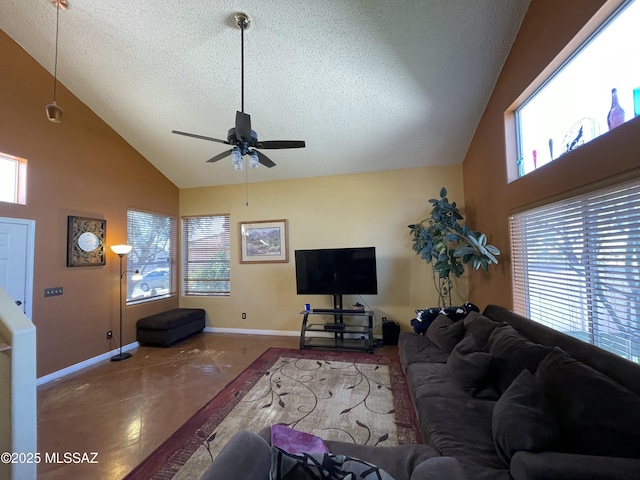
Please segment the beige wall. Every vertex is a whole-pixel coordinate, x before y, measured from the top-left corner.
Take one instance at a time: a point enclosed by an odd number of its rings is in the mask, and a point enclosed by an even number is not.
[[[470,300],[482,306],[492,302],[512,307],[508,218],[510,213],[534,205],[539,204],[584,188],[590,188],[603,181],[611,181],[622,175],[637,176],[640,165],[640,120],[636,118],[559,159],[516,181],[508,183],[507,162],[515,166],[516,157],[505,152],[505,113],[550,63],[557,63],[557,57],[567,44],[585,37],[586,33],[580,31],[589,22],[595,23],[606,12],[598,11],[603,6],[609,10],[619,1],[605,2],[601,0],[533,0],[480,123],[464,161],[464,182],[467,213],[476,228],[487,233],[493,243],[504,253],[499,267],[491,269],[488,275],[471,274],[469,280]],[[603,105],[605,115],[609,106]]]
[[[300,296],[296,295],[294,253],[295,249],[370,246],[376,246],[379,294],[364,296],[364,300],[376,313],[379,321],[382,316],[399,321],[407,330],[415,308],[437,305],[436,295],[431,277],[431,267],[412,252],[407,225],[423,219],[430,209],[427,200],[437,196],[441,186],[447,186],[451,199],[464,203],[460,165],[449,167],[437,167],[396,170],[375,173],[338,176],[249,184],[249,207],[245,206],[245,185],[238,185],[180,190],[180,212],[181,216],[228,213],[231,217],[231,296],[224,298],[182,297],[180,303],[184,307],[198,307],[207,309],[208,327],[295,331],[300,329],[300,312],[304,303],[311,303],[313,307],[330,307],[330,296]],[[238,222],[287,219],[289,223],[289,262],[281,264],[240,264],[238,256]],[[466,299],[466,280],[460,280],[458,287],[460,298]],[[350,305],[359,300],[357,296],[345,296],[344,305]],[[241,317],[242,312],[248,313],[245,321]]]
[[[44,108],[52,99],[52,77],[1,30],[0,32],[0,55],[3,65],[0,81],[0,152],[28,159],[28,193],[26,206],[0,203],[0,217],[35,219],[36,223],[33,317],[37,330],[38,376],[42,376],[109,351],[115,346],[105,338],[106,330],[112,330],[117,338],[119,313],[118,306],[118,257],[108,250],[106,266],[66,268],[67,216],[74,215],[107,219],[106,245],[126,242],[126,210],[130,207],[174,215],[178,214],[178,189],[82,103],[63,87],[58,87],[57,103],[64,109],[63,123],[56,125],[47,121]],[[135,342],[135,319],[177,306],[178,298],[124,309],[124,344]],[[59,286],[64,288],[64,296],[43,298],[44,288]]]

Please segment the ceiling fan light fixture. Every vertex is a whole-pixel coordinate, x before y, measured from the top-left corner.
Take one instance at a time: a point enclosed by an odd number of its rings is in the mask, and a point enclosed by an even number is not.
[[[234,147],[231,152],[231,157],[235,172],[236,171],[242,171],[243,169],[243,162],[242,155],[239,148],[238,147]]]
[[[254,169],[259,167],[259,159],[257,151],[253,150],[249,152],[249,164],[250,168],[254,168]]]

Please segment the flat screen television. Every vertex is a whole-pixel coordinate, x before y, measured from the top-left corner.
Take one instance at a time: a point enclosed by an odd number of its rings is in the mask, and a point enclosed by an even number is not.
[[[296,276],[297,294],[327,294],[331,295],[356,294],[377,294],[377,276],[375,247],[358,247],[356,248],[346,248],[299,250],[295,250]]]

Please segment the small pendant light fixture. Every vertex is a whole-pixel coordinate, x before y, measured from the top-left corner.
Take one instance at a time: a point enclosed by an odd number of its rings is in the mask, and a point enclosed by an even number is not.
[[[53,102],[46,106],[46,114],[48,120],[54,123],[60,123],[62,118],[63,112],[61,108],[56,103],[57,72],[58,48],[59,20],[59,14],[61,9],[67,10],[68,4],[67,0],[50,0],[56,9],[56,27],[55,50],[54,75],[53,96]]]

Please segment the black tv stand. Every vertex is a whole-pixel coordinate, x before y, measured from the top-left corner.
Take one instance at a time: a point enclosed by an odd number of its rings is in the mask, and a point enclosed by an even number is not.
[[[315,309],[310,311],[302,311],[303,319],[300,338],[300,349],[313,348],[324,348],[358,350],[364,350],[370,353],[374,353],[373,322],[374,312],[365,310],[321,309]],[[309,323],[309,316],[316,318],[322,323]],[[345,334],[351,334],[356,338],[345,338]],[[315,336],[306,336],[310,332],[314,332]],[[345,321],[346,316],[349,320]],[[324,319],[321,317],[329,317]]]

